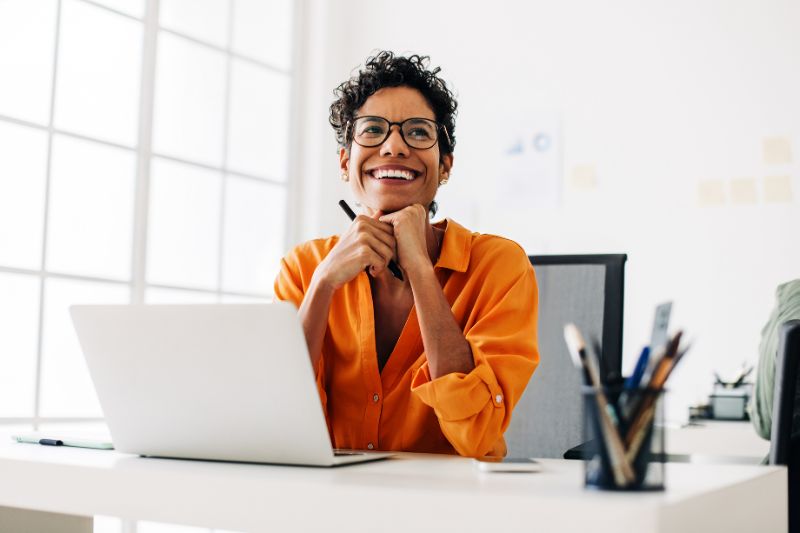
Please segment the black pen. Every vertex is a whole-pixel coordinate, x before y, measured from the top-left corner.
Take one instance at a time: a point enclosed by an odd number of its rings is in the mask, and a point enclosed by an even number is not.
[[[390,260],[388,264],[388,268],[394,276],[401,281],[404,281],[403,275],[399,268],[393,260]],[[337,203],[347,215],[351,221],[355,219],[356,215],[348,205],[345,200],[341,200]]]

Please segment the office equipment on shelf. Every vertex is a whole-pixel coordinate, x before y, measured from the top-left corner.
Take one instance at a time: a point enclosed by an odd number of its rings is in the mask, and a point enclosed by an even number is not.
[[[605,255],[541,255],[528,257],[535,269],[539,291],[538,322],[538,338],[541,361],[524,394],[514,409],[510,425],[504,436],[511,456],[562,458],[566,450],[582,442],[581,380],[574,370],[563,341],[562,328],[566,322],[575,322],[591,343],[598,338],[602,346],[603,366],[607,373],[620,373],[621,365],[624,271],[626,256],[622,254]]]
[[[708,413],[711,418],[719,420],[748,420],[747,406],[752,395],[753,386],[752,383],[743,383],[736,386],[729,387],[725,386],[715,385],[712,393],[709,398],[709,409]]]
[[[690,406],[689,411],[689,419],[694,420],[710,419],[719,420],[738,420],[745,421],[750,419],[747,407],[753,394],[753,383],[746,380],[754,368],[752,365],[743,365],[738,375],[728,380],[724,380],[718,373],[714,372],[715,380],[712,391],[706,403]]]
[[[788,467],[788,489],[787,493],[789,529],[789,533],[800,533],[800,508],[797,504],[800,493],[800,433],[797,420],[800,420],[800,415],[797,411],[798,379],[800,372],[800,320],[791,320],[781,325],[778,351],[775,369],[771,435],[771,444],[768,463],[775,465],[784,465]]]
[[[582,371],[587,388],[584,392],[587,437],[594,437],[595,446],[586,465],[586,485],[617,490],[663,489],[663,464],[664,448],[663,433],[654,424],[664,386],[670,374],[689,348],[681,346],[681,331],[673,336],[663,349],[663,355],[657,359],[652,371],[638,389],[623,389],[619,384],[603,387],[593,360],[578,328],[573,324],[567,324],[564,328],[564,337],[575,365]]]
[[[72,317],[116,450],[150,456],[247,462],[329,466],[380,459],[389,454],[362,452],[334,453],[306,345],[295,307],[290,303],[280,302],[269,304],[192,305],[81,305],[70,308]]]

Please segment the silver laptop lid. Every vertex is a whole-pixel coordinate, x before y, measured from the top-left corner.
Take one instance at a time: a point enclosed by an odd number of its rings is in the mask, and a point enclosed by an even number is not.
[[[277,302],[269,305],[114,305],[72,306],[71,314],[115,446],[119,451],[153,456],[313,465],[330,465],[335,461],[303,333],[292,304]]]

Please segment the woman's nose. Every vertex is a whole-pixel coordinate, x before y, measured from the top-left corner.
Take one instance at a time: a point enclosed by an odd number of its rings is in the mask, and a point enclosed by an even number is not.
[[[400,128],[393,125],[390,130],[390,134],[381,146],[381,155],[401,156],[399,155],[408,156],[411,150],[402,137]]]

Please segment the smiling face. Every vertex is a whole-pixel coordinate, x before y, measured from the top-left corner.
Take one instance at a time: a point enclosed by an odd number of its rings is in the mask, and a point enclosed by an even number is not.
[[[403,139],[398,126],[391,126],[390,136],[381,144],[374,147],[364,147],[352,141],[349,151],[340,149],[340,164],[342,173],[346,173],[352,190],[359,203],[371,214],[377,211],[390,213],[418,203],[426,207],[433,201],[439,186],[439,180],[448,177],[453,159],[452,153],[440,158],[439,143],[430,148],[422,150],[409,147]],[[424,118],[435,120],[434,113],[422,94],[417,89],[402,86],[382,88],[369,97],[357,112],[356,117],[374,116],[384,118],[391,122],[401,122],[410,118]]]

